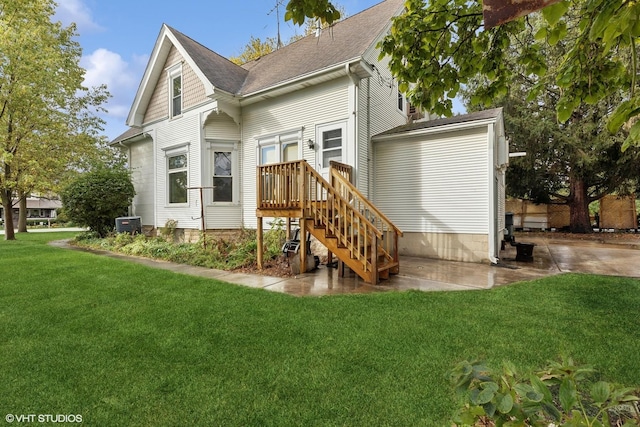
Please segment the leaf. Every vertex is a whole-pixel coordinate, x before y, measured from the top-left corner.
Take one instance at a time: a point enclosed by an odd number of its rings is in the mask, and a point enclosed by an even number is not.
[[[622,146],[622,150],[623,152],[632,146],[640,147],[640,121],[637,121],[631,128],[628,136],[624,142]]]
[[[559,397],[560,403],[565,412],[569,412],[577,403],[577,394],[576,385],[574,381],[569,378],[564,378],[560,386],[559,393]]]
[[[483,405],[491,401],[494,397],[496,393],[499,388],[497,384],[493,382],[485,382],[480,384],[480,386],[482,389],[476,398],[477,400],[477,404]]]
[[[507,393],[500,398],[497,403],[497,410],[502,413],[504,414],[508,413],[512,410],[514,402],[512,397],[511,394]]]
[[[546,39],[548,33],[546,27],[541,27],[536,33],[534,37],[535,40],[537,41],[541,41]]]
[[[563,1],[546,7],[542,9],[542,13],[544,18],[551,26],[555,26],[559,22],[561,18],[567,11],[569,7],[569,2]]]
[[[492,417],[494,416],[496,409],[496,405],[492,402],[488,402],[482,406],[487,416]]]
[[[539,393],[543,394],[544,398],[544,400],[548,401],[552,401],[552,397],[551,393],[548,388],[540,378],[534,375],[531,375],[530,380],[530,382],[534,390]]]
[[[640,104],[640,96],[637,96],[629,100],[624,101],[618,105],[615,111],[611,115],[607,124],[607,128],[610,133],[616,133],[624,123],[628,121],[632,117],[640,112],[640,108],[638,104]]]
[[[602,405],[609,398],[610,394],[610,387],[609,383],[603,381],[599,381],[592,385],[591,390],[591,396],[594,401],[594,403],[598,405]]]

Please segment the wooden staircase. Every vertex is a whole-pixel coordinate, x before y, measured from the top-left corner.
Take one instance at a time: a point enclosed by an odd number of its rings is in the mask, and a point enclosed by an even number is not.
[[[330,257],[334,255],[366,282],[376,284],[381,280],[399,272],[398,247],[398,238],[403,234],[395,225],[360,193],[350,181],[351,166],[333,162],[330,169],[330,183],[305,161],[301,161],[265,165],[257,167],[257,207],[256,214],[258,218],[258,265],[262,267],[262,218],[267,217],[299,218],[301,236],[306,236],[307,231],[328,248]],[[300,251],[302,269],[306,264],[306,251]]]

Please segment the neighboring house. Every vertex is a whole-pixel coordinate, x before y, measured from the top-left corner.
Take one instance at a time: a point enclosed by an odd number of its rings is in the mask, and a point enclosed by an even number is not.
[[[27,197],[27,219],[31,222],[37,222],[41,219],[43,223],[48,223],[49,220],[57,217],[57,209],[62,208],[61,200],[38,197]],[[18,221],[19,210],[18,205],[18,200],[14,200],[13,203],[14,208],[13,213],[14,223]],[[0,221],[4,221],[4,214],[3,209],[0,205]]]
[[[404,188],[403,176],[408,176],[407,163],[378,163],[376,151],[388,142],[385,132],[416,119],[416,112],[399,92],[385,59],[379,60],[378,42],[389,32],[392,17],[402,12],[404,0],[386,0],[325,30],[318,37],[308,36],[250,63],[238,66],[167,25],[162,27],[127,120],[130,129],[111,143],[127,150],[137,192],[130,213],[140,218],[146,229],[162,228],[168,220],[177,220],[179,228],[197,237],[203,226],[208,230],[230,230],[261,227],[263,217],[275,214],[293,215],[302,211],[269,211],[258,191],[274,181],[275,176],[256,168],[262,165],[305,160],[316,173],[327,179],[331,178],[330,162],[335,161],[351,167],[350,179],[363,197],[377,198],[380,173],[395,179]],[[501,237],[498,220],[488,213],[481,218],[497,225],[483,225],[483,234],[494,233],[492,241]],[[483,256],[461,258],[479,261],[496,259],[497,253],[492,245]],[[493,201],[487,198],[495,196],[498,204],[505,199],[493,191],[484,200],[486,209],[493,211]],[[448,150],[460,153],[462,158],[469,155],[453,138]],[[413,212],[416,222],[424,222],[429,206],[422,206],[423,210]],[[414,158],[422,152],[404,151],[407,160]],[[486,166],[490,154],[484,153],[477,160]],[[500,115],[496,118],[496,135],[502,131]],[[454,169],[463,165],[454,163],[443,168]],[[456,207],[466,202],[456,199]],[[399,206],[409,201],[397,200]]]

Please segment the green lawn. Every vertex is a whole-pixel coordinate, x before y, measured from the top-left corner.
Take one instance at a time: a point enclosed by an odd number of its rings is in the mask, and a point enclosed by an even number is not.
[[[266,425],[446,426],[457,403],[445,373],[462,359],[482,357],[495,366],[507,358],[524,370],[540,367],[563,352],[581,362],[595,365],[604,379],[631,385],[640,385],[640,280],[568,274],[487,291],[426,293],[411,292],[300,298],[172,273],[87,253],[49,247],[45,241],[70,236],[62,233],[31,233],[14,242],[0,242],[0,412],[4,414],[78,414],[90,426]]]

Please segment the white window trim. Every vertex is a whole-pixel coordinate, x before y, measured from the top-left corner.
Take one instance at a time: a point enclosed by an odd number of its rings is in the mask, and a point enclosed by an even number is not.
[[[168,79],[167,83],[168,87],[169,120],[179,118],[183,115],[184,109],[184,76],[182,67],[182,63],[180,63],[174,66],[173,66],[167,70],[167,75]],[[175,115],[173,113],[173,81],[177,76],[181,77],[180,113]]]
[[[177,208],[189,206],[189,190],[187,190],[187,201],[179,203],[170,203],[170,191],[169,176],[170,172],[169,167],[169,158],[181,155],[186,155],[186,165],[185,169],[187,173],[187,185],[188,187],[190,174],[189,171],[190,158],[189,153],[189,143],[185,144],[177,145],[161,149],[165,152],[165,208]],[[178,172],[177,170],[173,170],[173,172]]]
[[[297,152],[298,159],[303,159],[303,151],[302,140],[304,127],[290,129],[275,133],[262,135],[255,138],[257,142],[257,148],[256,159],[258,165],[263,165],[262,156],[262,149],[269,146],[276,146],[276,158],[275,163],[283,162],[282,161],[283,148],[286,144],[295,142],[298,145]]]
[[[214,158],[214,153],[218,151],[231,151],[232,155],[231,163],[232,171],[232,202],[217,202],[213,200],[213,190],[207,193],[208,195],[206,201],[207,206],[236,206],[240,204],[240,181],[239,158],[239,143],[236,141],[217,141],[207,140],[209,153],[208,158],[209,165],[208,170],[207,186],[213,186]]]
[[[317,161],[319,170],[328,169],[330,165],[324,165],[323,160],[324,146],[322,138],[323,132],[329,131],[337,129],[342,129],[341,159],[340,162],[344,163],[348,163],[349,161],[347,154],[347,150],[348,138],[347,139],[348,122],[345,120],[322,124],[316,126],[316,139],[318,148]]]

